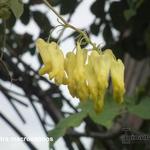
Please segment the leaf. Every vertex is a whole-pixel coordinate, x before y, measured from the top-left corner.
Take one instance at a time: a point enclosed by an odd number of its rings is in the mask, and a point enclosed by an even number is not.
[[[141,6],[144,1],[145,0],[136,0],[130,1],[131,0],[127,1],[130,8],[137,9]]]
[[[82,108],[82,110],[87,112],[90,117],[95,123],[105,126],[106,128],[110,128],[112,125],[114,119],[118,114],[119,116],[120,110],[122,107],[122,105],[116,104],[112,98],[112,96],[108,96],[105,98],[105,102],[103,110],[100,114],[95,113],[94,108],[93,110],[94,105],[93,107],[93,102],[91,101],[87,101],[86,103],[82,103],[82,105],[80,105],[80,108]]]
[[[24,6],[24,12],[20,18],[23,24],[27,25],[29,23],[30,19],[30,11],[29,6],[30,5],[26,4]]]
[[[93,34],[97,36],[99,33],[100,28],[100,24],[96,24],[95,22],[91,24],[90,29],[90,30],[92,33]]]
[[[108,24],[106,24],[103,31],[103,35],[105,42],[106,40],[107,45],[109,45],[113,44],[114,40],[113,41],[113,36],[110,25]]]
[[[127,8],[127,6],[126,1],[114,1],[116,2],[112,2],[110,6],[109,11],[113,26],[118,30],[121,31],[126,25],[126,21],[124,15],[124,10],[128,9]]]
[[[18,18],[22,15],[24,8],[23,9],[23,4],[21,0],[9,0],[8,3],[8,5],[14,14],[16,18]]]
[[[53,141],[49,143],[50,148],[54,146],[53,145],[58,138],[64,136],[68,128],[69,129],[70,127],[74,127],[79,126],[82,121],[86,116],[87,114],[84,112],[81,112],[71,115],[68,117],[61,120],[60,121],[53,130],[49,131],[49,132],[48,136],[53,138]]]
[[[92,4],[91,9],[90,7],[92,13],[98,18],[101,18],[102,21],[106,20],[105,19],[105,15],[106,15],[104,10],[105,4],[106,1],[104,0],[98,0],[96,1]]]
[[[2,7],[2,9],[0,6],[0,20],[1,18],[4,19],[8,19],[10,17],[11,13],[9,10],[10,9],[6,7]]]
[[[141,6],[144,1],[145,0],[136,0],[132,1],[128,1],[129,9],[128,9],[124,11],[124,15],[126,19],[127,20],[128,20],[132,17],[136,15],[137,11],[137,9]]]
[[[54,0],[49,2],[53,5],[51,6],[56,6],[62,3],[62,1],[60,0]]]
[[[65,15],[69,13],[72,14],[74,11],[78,3],[77,0],[60,0],[62,1],[60,7],[60,13],[61,15]]]
[[[33,13],[33,17],[36,23],[37,23],[41,30],[45,31],[43,32],[48,32],[48,34],[51,28],[52,30],[52,27],[49,20],[48,19],[45,14],[39,11],[34,11]]]
[[[134,114],[144,119],[150,119],[150,97],[146,97],[148,98],[143,98],[140,103],[136,105],[131,103],[130,102],[127,106],[129,112]]]
[[[131,18],[136,15],[136,11],[132,9],[128,9],[124,11],[124,15],[127,21]]]
[[[12,16],[7,20],[6,24],[7,28],[11,30],[14,26],[16,22],[16,19],[14,15],[10,15]]]
[[[1,0],[0,3],[0,7],[6,6],[8,2],[8,0]]]
[[[40,29],[40,33],[39,37],[44,38],[42,39],[46,39],[50,33],[50,30],[54,28],[53,27],[50,22],[47,16],[43,13],[39,11],[36,11],[32,12],[35,23],[36,22]]]

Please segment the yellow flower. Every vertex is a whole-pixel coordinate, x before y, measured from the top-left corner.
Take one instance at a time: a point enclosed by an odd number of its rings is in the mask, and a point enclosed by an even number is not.
[[[67,55],[65,61],[65,69],[67,76],[68,79],[67,80],[68,88],[72,96],[75,97],[79,98],[81,100],[86,100],[88,97],[88,91],[86,83],[85,70],[85,65],[87,54],[87,50],[85,50],[81,49],[80,45],[77,41],[76,53],[75,54],[72,52],[67,53]]]
[[[119,59],[117,60],[113,60],[111,66],[111,75],[113,87],[113,92],[114,98],[118,103],[122,103],[123,101],[123,96],[125,92],[124,81],[124,66],[123,62]]]
[[[111,50],[107,50],[104,52],[98,53],[97,51],[93,50],[90,56],[89,56],[87,68],[87,78],[88,86],[90,93],[91,97],[90,98],[94,100],[95,106],[95,111],[97,112],[101,112],[104,104],[104,99],[107,87],[108,87],[109,72],[110,72],[111,59],[113,58],[113,54]]]
[[[76,66],[74,70],[74,76],[77,86],[78,89],[77,96],[79,98],[82,100],[87,100],[89,96],[88,90],[86,82],[85,69],[85,65],[87,57],[87,50],[85,49],[81,49],[79,41],[78,43],[77,41],[76,57]]]
[[[74,78],[73,73],[76,63],[75,54],[72,52],[68,52],[66,56],[65,63],[66,78],[65,82],[68,86],[69,92],[70,90],[70,94],[74,97],[76,96],[76,92],[77,90]]]
[[[74,70],[74,77],[77,81],[81,81],[85,80],[85,68],[84,70],[85,66],[86,56],[87,54],[86,53],[87,51],[83,49],[81,49],[79,42],[77,42],[77,46],[75,58],[76,60],[76,62]]]
[[[94,102],[97,98],[98,94],[97,95],[98,91],[97,84],[98,86],[97,80],[97,76],[93,66],[94,66],[95,62],[94,64],[95,59],[95,55],[98,55],[95,53],[97,53],[96,51],[92,51],[91,55],[89,56],[88,57],[88,62],[85,67],[86,71],[86,79],[89,91],[89,95],[90,99],[94,100]]]
[[[82,49],[78,41],[77,44],[75,53],[73,52],[68,52],[65,58],[57,43],[53,42],[49,43],[46,42],[42,39],[38,39],[36,43],[37,48],[42,58],[44,65],[39,71],[40,75],[49,74],[49,79],[54,79],[55,83],[60,84],[65,84],[67,85],[71,95],[78,98],[82,101],[88,100],[89,99],[93,100],[94,104],[94,109],[97,114],[102,111],[104,104],[104,100],[106,91],[108,87],[108,82],[110,74],[111,76],[113,87],[113,95],[116,101],[119,103],[123,102],[123,96],[125,92],[124,81],[124,65],[120,59],[116,60],[116,59],[113,53],[110,49],[107,49],[103,52],[97,52],[96,50],[92,50],[91,54],[89,55],[87,49]]]
[[[49,78],[52,79],[54,78],[56,83],[58,84],[62,84],[64,80],[64,74],[65,76],[64,69],[64,57],[62,52],[59,48],[57,44],[58,43],[53,42],[49,43],[46,42],[42,39],[38,39],[36,43],[36,45],[37,49],[38,49],[43,61],[44,65],[44,67],[40,69],[39,74],[42,75],[47,73],[49,74]]]

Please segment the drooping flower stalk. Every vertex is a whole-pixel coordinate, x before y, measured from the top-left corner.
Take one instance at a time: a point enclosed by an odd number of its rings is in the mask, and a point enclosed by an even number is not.
[[[48,74],[51,81],[53,79],[56,84],[60,85],[62,84],[67,85],[69,91],[72,96],[77,98],[81,101],[92,100],[94,103],[94,110],[98,113],[102,111],[104,104],[105,94],[107,89],[109,85],[109,77],[111,77],[113,88],[113,96],[115,100],[119,103],[123,103],[123,97],[125,92],[124,81],[124,66],[123,62],[119,59],[117,60],[113,54],[112,50],[108,49],[102,52],[92,41],[85,32],[73,26],[65,21],[46,0],[43,0],[48,7],[57,15],[62,22],[58,23],[65,28],[70,28],[78,32],[80,36],[81,36],[85,39],[86,43],[92,45],[92,50],[90,54],[87,49],[81,49],[81,41],[77,41],[76,46],[75,52],[68,52],[65,58],[63,53],[58,44],[55,42],[48,43],[42,39],[37,39],[36,46],[40,54],[43,61],[44,65],[39,71],[39,75]]]
[[[59,85],[63,84],[67,85],[71,95],[78,98],[82,101],[93,100],[94,104],[94,108],[97,113],[101,112],[103,110],[105,94],[109,84],[108,83],[109,77],[111,76],[113,87],[114,99],[119,103],[123,103],[123,96],[125,92],[124,83],[124,66],[121,60],[117,60],[110,49],[108,49],[103,52],[99,53],[93,49],[90,55],[87,49],[82,49],[79,42],[77,42],[76,48],[75,52],[68,52],[65,58],[62,52],[58,45],[54,42],[48,43],[41,39],[37,39],[36,46],[42,58],[44,65],[39,72],[41,75],[48,74],[50,80],[54,79],[54,82]]]

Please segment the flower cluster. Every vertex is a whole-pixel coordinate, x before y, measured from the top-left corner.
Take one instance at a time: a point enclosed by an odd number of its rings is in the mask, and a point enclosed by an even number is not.
[[[106,49],[104,52],[95,50],[94,49],[90,52],[86,49],[82,49],[79,42],[77,42],[76,48],[75,52],[68,52],[65,58],[63,54],[57,43],[53,42],[49,43],[46,42],[42,39],[37,39],[36,46],[42,58],[44,65],[39,71],[40,75],[48,74],[50,79],[54,79],[55,83],[59,85],[62,84],[67,85],[71,95],[78,98],[82,101],[85,101],[89,99],[93,100],[96,113],[97,112],[101,112],[104,104],[104,98],[106,91],[108,87],[109,77],[111,76],[112,83],[113,87],[113,91],[114,99],[119,103],[123,102],[123,96],[125,92],[124,83],[124,65],[120,59],[117,60],[110,49]]]

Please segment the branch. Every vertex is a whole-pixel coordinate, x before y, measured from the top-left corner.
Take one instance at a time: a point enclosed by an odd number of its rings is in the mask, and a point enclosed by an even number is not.
[[[20,137],[26,137],[21,131],[8,120],[0,111],[0,117],[13,129],[19,136]],[[28,147],[32,150],[38,150],[30,141],[26,140],[24,141]]]
[[[23,123],[27,123],[26,122],[24,118],[19,111],[12,101],[11,98],[12,97],[9,95],[7,95],[9,94],[4,91],[3,92],[5,96],[6,96],[8,101],[11,105],[19,117],[22,121]]]
[[[44,124],[44,121],[42,120],[40,115],[38,111],[33,102],[32,98],[31,98],[29,95],[30,103],[36,114],[39,120],[44,131],[47,137],[48,133],[47,130]]]
[[[84,133],[80,133],[76,131],[74,131],[72,130],[67,133],[67,135],[74,136],[79,138],[80,137],[89,137],[101,139],[110,139],[115,137],[119,135],[120,135],[121,131],[120,133],[121,130],[119,129],[115,131],[108,131],[104,133],[96,132],[90,132]]]

